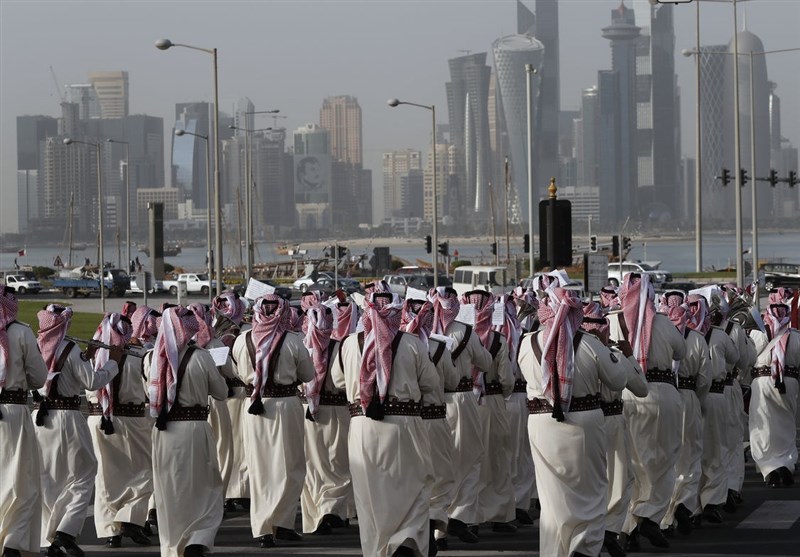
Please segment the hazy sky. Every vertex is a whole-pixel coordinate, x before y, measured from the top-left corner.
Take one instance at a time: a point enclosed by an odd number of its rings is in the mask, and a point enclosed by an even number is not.
[[[278,122],[290,130],[308,122],[317,122],[323,97],[348,93],[357,97],[363,110],[365,164],[372,169],[376,198],[381,199],[380,155],[385,150],[409,147],[424,149],[429,141],[429,113],[411,107],[387,108],[386,99],[393,97],[438,106],[439,122],[447,122],[445,82],[449,80],[447,60],[468,51],[490,51],[493,39],[516,31],[516,8],[513,0],[327,0],[181,1],[177,0],[75,1],[0,0],[0,231],[16,229],[16,116],[26,114],[59,115],[59,99],[48,68],[52,64],[61,84],[84,83],[92,70],[128,70],[130,82],[130,112],[164,117],[166,144],[174,121],[174,104],[180,102],[212,99],[211,56],[185,49],[157,50],[152,43],[161,36],[180,43],[219,48],[221,109],[229,111],[237,97],[249,96],[258,110],[277,108],[289,118]],[[562,109],[578,108],[581,90],[596,83],[596,70],[610,68],[610,47],[599,30],[610,23],[610,11],[620,0],[560,0],[560,45]],[[740,22],[746,18],[748,29],[760,36],[767,50],[800,47],[800,0],[753,0],[740,6]],[[694,63],[679,52],[695,45],[694,5],[675,6],[676,64],[682,95],[682,151],[690,156],[694,151]],[[782,102],[782,130],[795,146],[800,145],[800,52],[769,55],[767,62],[770,79],[777,82]],[[702,43],[725,43],[732,37],[732,9],[730,4],[708,3],[703,4]],[[273,121],[265,117],[257,125],[270,126]],[[533,10],[534,0],[525,2]]]

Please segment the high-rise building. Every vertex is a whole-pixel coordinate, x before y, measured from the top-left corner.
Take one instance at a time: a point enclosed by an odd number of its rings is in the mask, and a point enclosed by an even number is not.
[[[732,105],[729,112],[725,107],[726,67],[725,57],[727,45],[708,45],[700,47],[701,145],[701,179],[703,199],[714,199],[715,203],[703,203],[703,218],[713,223],[724,219],[733,214],[733,195],[730,188],[725,188],[715,178],[726,164],[725,153],[725,136],[724,128],[726,120],[732,118]]]
[[[101,108],[102,117],[110,119],[117,118],[122,118],[129,115],[129,92],[128,71],[99,71],[88,73],[89,80],[94,89]]]
[[[630,215],[631,206],[630,191],[623,190],[621,186],[621,159],[620,155],[621,137],[621,126],[620,105],[618,100],[621,95],[619,74],[613,70],[602,70],[598,72],[597,99],[598,118],[595,133],[597,180],[600,204],[600,224],[604,225],[619,221],[620,215]]]
[[[517,193],[518,209],[527,219],[528,197],[527,158],[528,148],[527,125],[527,89],[525,65],[530,64],[537,70],[541,68],[544,52],[543,44],[529,35],[510,35],[496,40],[493,44],[494,65],[502,104],[504,125],[507,132],[511,165],[511,183]],[[539,199],[541,192],[545,191],[545,186],[534,181],[534,191],[535,201]],[[538,98],[538,80],[534,79],[532,95],[534,99]],[[538,103],[534,101],[534,118],[538,118],[535,109]],[[533,148],[536,153],[536,139],[534,135]]]
[[[79,115],[80,119],[84,120],[103,117],[102,110],[98,96],[92,84],[69,84],[64,86],[65,92],[65,101],[79,105]]]
[[[603,37],[611,41],[613,79],[617,80],[613,96],[605,96],[601,88],[601,104],[612,103],[617,106],[605,106],[601,109],[604,125],[613,107],[614,144],[602,146],[607,155],[613,155],[615,171],[612,176],[602,176],[600,187],[601,219],[608,223],[624,220],[637,214],[637,167],[636,134],[637,130],[636,77],[636,42],[640,34],[640,29],[635,24],[634,12],[621,3],[619,7],[611,11],[612,24],[602,30]],[[601,157],[601,164],[607,164],[611,162]],[[600,132],[607,133],[608,129]]]
[[[329,131],[315,124],[310,123],[297,128],[294,132],[294,166],[293,171],[295,204],[298,226],[302,229],[328,229],[332,224],[331,195],[332,187],[332,169],[329,138]]]
[[[419,201],[415,197],[415,191],[408,191],[415,182],[407,180],[409,174],[421,172],[422,168],[422,155],[420,151],[409,149],[383,153],[382,162],[384,197],[384,217],[407,217],[411,216],[422,217],[422,192],[419,188]]]
[[[765,48],[760,38],[752,32],[746,30],[738,32],[739,54],[739,107],[740,121],[741,165],[750,176],[764,177],[769,169],[771,144],[769,103],[770,89],[765,56],[753,56],[753,87],[754,95],[752,104],[750,91],[751,73],[748,52],[763,52]],[[723,56],[726,66],[725,96],[726,116],[724,123],[725,150],[726,168],[735,169],[734,140],[734,105],[733,56]],[[763,188],[759,190],[758,205],[758,219],[768,219],[774,212],[774,196],[772,188]],[[751,213],[751,181],[744,187],[742,198],[743,219],[749,220]],[[751,112],[751,103],[755,110],[755,174],[751,158],[751,127],[753,120]],[[733,38],[728,45],[727,53],[733,53]]]
[[[196,208],[203,209],[207,208],[206,197],[206,166],[205,162],[206,150],[205,140],[188,133],[177,137],[173,132],[171,136],[172,144],[172,186],[180,190],[183,198],[191,198]],[[174,129],[179,129],[209,138],[213,146],[213,140],[210,123],[213,117],[210,113],[214,105],[204,102],[176,103],[176,121]],[[214,169],[213,154],[209,169],[213,177]]]
[[[535,35],[536,15],[520,1],[517,0],[517,34],[524,35],[524,34]]]
[[[294,207],[293,182],[291,174],[287,176],[284,162],[285,154],[285,143],[286,135],[285,130],[281,129],[252,135],[251,139],[252,159],[255,197],[254,202],[256,209],[254,213],[257,236],[259,230],[266,228],[277,232],[283,227],[290,227],[294,225],[295,214]]]
[[[597,140],[599,123],[598,87],[594,86],[583,91],[582,95],[581,116],[580,120],[577,158],[578,170],[578,187],[597,187],[599,182],[599,160]]]
[[[542,187],[546,188],[550,178],[555,177],[560,184],[558,143],[559,131],[560,93],[559,26],[558,0],[536,0],[535,36],[542,44],[544,48],[543,60],[539,72],[539,97],[538,101],[539,111],[536,128],[538,144],[535,168],[535,181]]]
[[[457,57],[448,61],[451,80],[446,86],[449,118],[450,143],[457,148],[456,173],[465,190],[460,195],[467,201],[463,210],[468,214],[476,213],[482,217],[488,216],[489,203],[487,186],[491,179],[491,151],[489,133],[488,99],[491,68],[486,63],[487,52]]]
[[[356,97],[346,95],[324,98],[320,114],[320,126],[328,131],[330,144],[330,154],[335,161],[359,165],[363,162],[362,125],[362,111]]]
[[[440,219],[448,214],[448,206],[456,203],[446,203],[452,196],[452,177],[457,166],[456,159],[456,151],[447,143],[437,141],[435,146],[436,152],[436,183],[437,201]],[[432,222],[434,214],[433,209],[434,177],[433,154],[432,147],[428,152],[424,170],[423,199],[423,215],[425,220]]]
[[[658,220],[678,216],[674,211],[674,202],[680,182],[680,135],[675,131],[678,120],[678,91],[674,63],[674,49],[673,6],[669,4],[653,4],[647,0],[633,0],[635,22],[640,28],[640,35],[637,41],[636,76],[637,126],[637,172],[638,194],[637,203],[641,218]]]

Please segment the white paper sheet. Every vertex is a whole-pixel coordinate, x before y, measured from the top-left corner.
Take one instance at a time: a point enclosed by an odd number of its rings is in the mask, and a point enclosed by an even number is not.
[[[418,300],[427,301],[427,293],[423,290],[411,287],[408,287],[406,291],[406,299],[413,299]]]
[[[462,304],[457,315],[455,320],[465,324],[472,325],[474,326],[475,322],[475,306],[472,304]]]
[[[495,304],[493,308],[492,317],[492,326],[500,326],[504,325],[505,321],[505,296],[501,296]]]
[[[269,285],[251,278],[250,277],[244,297],[251,300],[256,300],[261,297],[268,294],[274,294],[275,288]]]
[[[447,349],[452,351],[455,346],[455,341],[452,337],[444,335],[436,334],[431,334],[429,338],[445,343]]]
[[[213,348],[209,349],[209,352],[213,359],[217,367],[224,366],[227,360],[230,351],[230,347],[224,346],[223,347]]]

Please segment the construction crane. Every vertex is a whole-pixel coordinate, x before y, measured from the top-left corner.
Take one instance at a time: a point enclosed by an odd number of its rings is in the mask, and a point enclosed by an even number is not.
[[[463,49],[459,49],[458,52],[463,53],[467,56],[469,56],[470,55],[472,51],[471,50]]]
[[[65,96],[60,85],[53,67],[50,64],[49,68],[56,90],[56,91],[60,98],[61,102],[65,102]]]
[[[277,120],[280,119],[286,119],[289,117],[282,115],[272,114],[271,116],[273,120],[273,129],[278,129],[277,124]]]

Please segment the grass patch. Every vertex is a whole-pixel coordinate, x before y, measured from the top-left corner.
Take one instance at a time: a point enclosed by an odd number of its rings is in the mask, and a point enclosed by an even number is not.
[[[72,336],[85,339],[91,339],[95,332],[102,318],[102,313],[74,312],[68,334]],[[22,322],[30,325],[35,334],[38,332],[38,322],[37,313],[45,306],[54,302],[43,300],[32,301],[26,300],[19,300],[18,320]]]
[[[706,271],[698,273],[696,272],[676,273],[672,275],[677,278],[677,277],[689,279],[706,279],[729,278],[736,278],[736,271]]]

